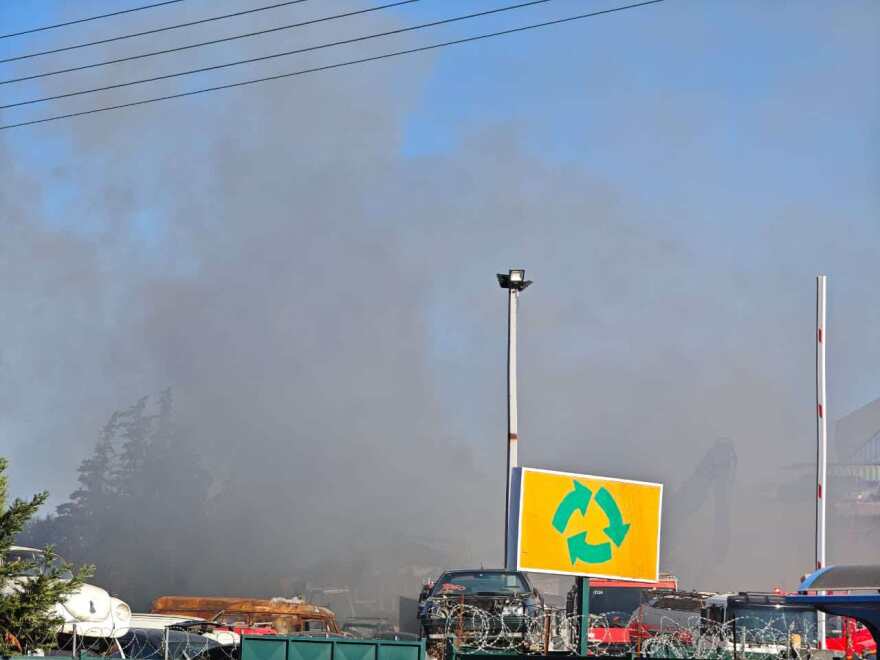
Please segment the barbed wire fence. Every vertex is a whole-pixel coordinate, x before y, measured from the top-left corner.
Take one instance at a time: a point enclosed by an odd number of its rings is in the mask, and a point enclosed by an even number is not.
[[[188,631],[183,627],[170,626],[163,629],[127,628],[115,630],[108,636],[105,630],[90,630],[84,627],[74,628],[71,633],[60,633],[55,640],[45,640],[58,643],[44,646],[46,655],[58,655],[78,657],[98,657],[131,658],[146,660],[238,660],[240,656],[240,635],[220,627],[205,623],[210,629],[201,630],[197,633]]]
[[[546,607],[526,611],[504,606],[494,612],[478,605],[450,601],[436,616],[443,623],[435,629],[439,634],[428,640],[428,655],[436,659],[446,658],[450,649],[458,655],[479,654],[579,654],[581,626],[589,632],[586,642],[587,655],[594,657],[613,656],[691,660],[728,660],[733,657],[747,657],[752,660],[789,658],[807,660],[816,647],[817,629],[802,619],[741,617],[722,623],[695,615],[691,617],[660,617],[647,626],[635,615],[624,625],[603,615],[572,615],[561,609]],[[240,660],[240,636],[221,624],[201,622],[170,626],[163,629],[130,628],[115,630],[108,636],[106,630],[92,630],[82,626],[43,640],[21,640],[23,653],[45,649],[45,655],[139,658],[145,660]]]
[[[553,653],[577,654],[582,621],[588,625],[587,654],[594,657],[631,655],[636,657],[717,660],[746,654],[752,660],[788,658],[805,660],[816,647],[816,629],[799,621],[789,622],[782,618],[772,620],[744,617],[723,623],[697,616],[685,620],[664,617],[650,630],[633,622],[625,626],[613,624],[603,615],[591,615],[584,622],[584,616],[566,614],[564,610],[549,608],[526,615],[510,615],[490,612],[476,605],[458,604],[446,609],[443,640],[435,640],[429,651],[433,657],[444,657],[448,648],[454,650],[456,655],[496,653],[516,653],[542,655]]]

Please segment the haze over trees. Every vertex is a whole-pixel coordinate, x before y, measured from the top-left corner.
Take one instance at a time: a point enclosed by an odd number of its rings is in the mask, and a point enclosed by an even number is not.
[[[166,388],[154,399],[144,396],[127,408],[114,412],[100,430],[94,450],[79,465],[78,488],[72,492],[68,501],[58,506],[55,514],[34,522],[20,538],[27,544],[55,544],[63,556],[77,563],[96,564],[96,582],[140,606],[157,593],[186,591],[190,584],[193,567],[210,542],[201,532],[206,517],[210,477],[174,422],[172,391]]]
[[[54,544],[67,560],[96,565],[94,582],[129,603],[135,611],[148,611],[152,600],[162,594],[222,595],[263,597],[301,595],[331,606],[323,589],[331,586],[348,594],[340,616],[352,616],[352,598],[358,599],[358,614],[395,615],[398,595],[415,596],[424,581],[449,565],[469,564],[467,544],[414,534],[389,537],[382,528],[349,527],[312,507],[319,490],[306,497],[295,495],[303,484],[293,475],[282,481],[265,469],[274,457],[255,450],[251,438],[243,438],[228,470],[229,456],[216,446],[197,424],[180,422],[180,418],[199,420],[198,414],[179,415],[171,388],[152,396],[143,396],[129,406],[113,412],[99,430],[92,452],[78,464],[78,486],[54,513],[32,521],[17,539],[22,545]],[[347,541],[343,544],[324,543],[324,552],[309,551],[319,533],[329,537],[331,531]],[[469,474],[469,463],[454,451],[437,460]]]

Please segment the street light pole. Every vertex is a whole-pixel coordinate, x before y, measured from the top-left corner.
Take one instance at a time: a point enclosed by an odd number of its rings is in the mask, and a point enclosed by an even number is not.
[[[504,565],[509,568],[508,548],[510,533],[510,515],[511,505],[510,501],[513,469],[518,467],[518,431],[517,398],[517,317],[519,291],[511,286],[508,290],[508,344],[507,377],[508,390],[507,401],[508,414],[507,457],[506,472],[507,478],[506,489]]]
[[[508,319],[507,394],[508,422],[507,447],[504,552],[504,566],[511,568],[512,559],[508,555],[508,548],[510,533],[511,490],[513,469],[518,467],[518,429],[517,406],[517,319],[519,293],[533,282],[525,280],[525,271],[521,269],[512,269],[506,274],[498,274],[497,278],[500,286],[508,290]]]

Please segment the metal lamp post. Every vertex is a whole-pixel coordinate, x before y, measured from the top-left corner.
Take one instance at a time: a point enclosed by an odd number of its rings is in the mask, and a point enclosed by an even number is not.
[[[497,274],[498,283],[501,287],[508,290],[508,358],[507,362],[508,408],[507,460],[505,514],[504,566],[509,567],[511,560],[508,556],[508,547],[510,532],[510,504],[512,471],[518,464],[517,399],[517,355],[516,351],[517,343],[517,314],[519,293],[533,283],[525,279],[525,269],[512,269],[506,274]]]

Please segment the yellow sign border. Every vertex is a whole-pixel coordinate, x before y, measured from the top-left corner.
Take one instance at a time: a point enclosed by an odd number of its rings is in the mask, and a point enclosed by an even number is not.
[[[637,480],[535,468],[517,467],[514,479],[518,492],[517,509],[515,515],[517,524],[514,551],[514,562],[517,570],[535,573],[575,576],[580,577],[594,577],[598,579],[614,579],[651,584],[659,582],[660,568],[660,552],[662,528],[663,489],[663,483],[641,481]],[[567,477],[634,484],[659,488],[659,494],[656,555],[657,561],[655,572],[656,578],[652,580],[622,576],[574,571],[551,570],[527,567],[520,564],[520,557],[521,539],[523,524],[524,472],[535,472]]]

